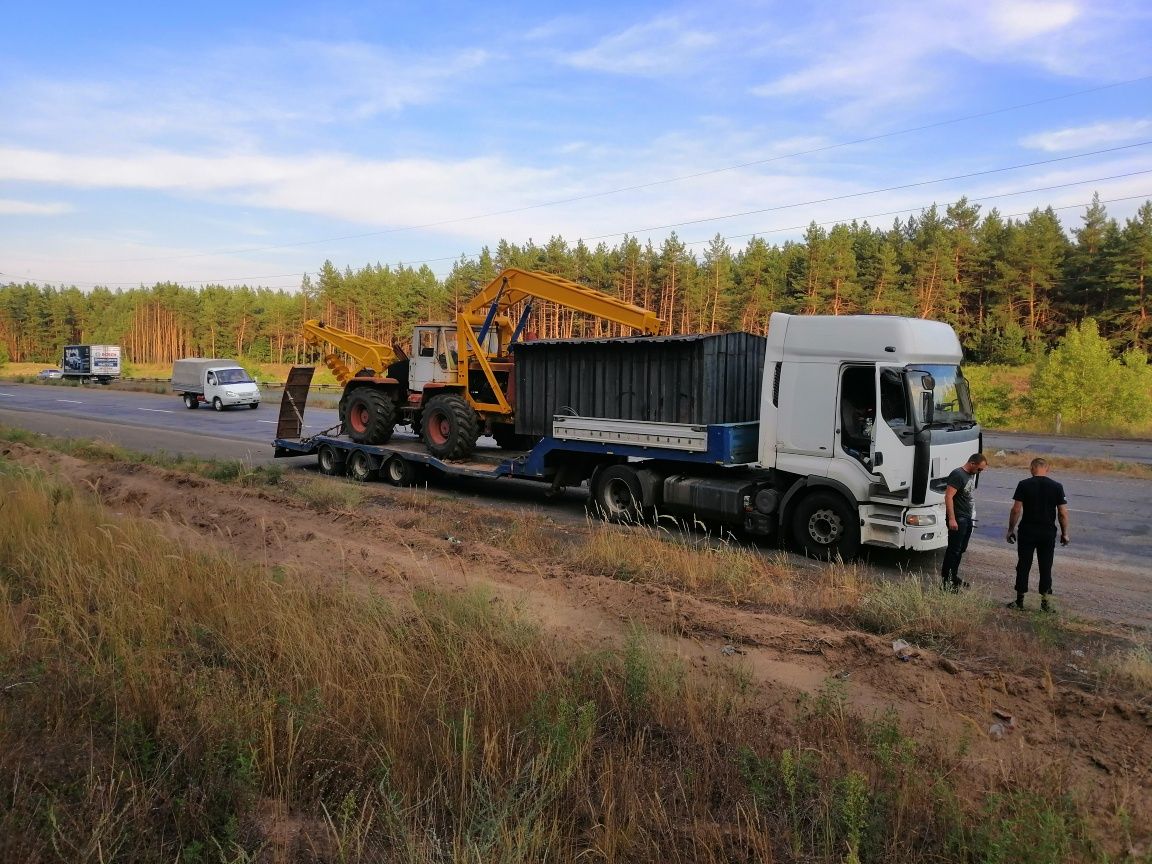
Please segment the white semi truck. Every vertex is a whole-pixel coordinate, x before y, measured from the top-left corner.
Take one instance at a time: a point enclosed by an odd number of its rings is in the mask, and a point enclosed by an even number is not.
[[[249,374],[234,360],[215,358],[185,358],[174,361],[171,383],[174,392],[181,396],[187,409],[195,409],[202,403],[210,405],[218,412],[230,407],[246,405],[250,409],[258,409],[260,401],[260,389]]]
[[[418,439],[394,439],[385,445],[359,444],[340,434],[299,438],[311,368],[296,368],[297,385],[286,388],[275,445],[277,456],[316,455],[322,471],[367,480],[379,474],[400,486],[422,475],[514,477],[550,483],[554,490],[588,481],[593,508],[610,521],[633,521],[655,513],[722,524],[755,535],[788,537],[812,556],[852,558],[863,545],[922,551],[941,549],[947,542],[944,495],[947,475],[981,447],[981,434],[961,367],[962,349],[952,327],[940,322],[889,316],[798,316],[774,313],[767,336],[757,418],[754,422],[698,424],[581,416],[557,408],[548,434],[524,453],[478,448],[468,462],[452,462],[432,456]],[[541,374],[565,381],[568,372],[551,361]],[[649,349],[661,340],[615,340]],[[708,368],[733,370],[736,357]],[[585,363],[578,370],[582,378],[596,377]]]

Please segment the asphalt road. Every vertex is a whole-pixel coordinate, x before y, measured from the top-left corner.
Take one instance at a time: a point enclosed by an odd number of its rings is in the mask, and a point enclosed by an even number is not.
[[[176,396],[108,390],[95,386],[81,388],[46,385],[0,383],[0,423],[52,435],[105,439],[135,450],[245,460],[255,464],[271,462],[279,404],[266,401],[256,411],[243,408],[218,412],[204,408],[189,411]],[[1152,530],[1148,518],[1152,510],[1152,483],[1140,480],[1055,471],[1052,476],[1064,484],[1069,501],[1073,545],[1067,553],[1097,561],[1115,561],[1144,568],[1152,558]],[[1152,441],[1105,441],[986,433],[984,447],[993,464],[981,477],[977,497],[976,539],[1001,546],[1016,482],[1028,475],[1025,469],[996,469],[994,453],[1004,449],[1152,463]],[[507,481],[450,482],[449,487],[464,494],[489,494],[501,488],[503,498],[541,502],[540,487]],[[337,412],[331,409],[308,408],[305,415],[306,433],[315,434],[337,424]],[[312,467],[312,459],[280,460],[282,464]]]

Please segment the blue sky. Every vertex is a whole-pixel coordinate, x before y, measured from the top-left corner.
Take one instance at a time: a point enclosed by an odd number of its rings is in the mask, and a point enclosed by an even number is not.
[[[718,232],[738,249],[756,232],[773,243],[800,236],[805,224],[863,218],[887,228],[895,213],[967,196],[1006,215],[1086,203],[1098,191],[1111,212],[1123,219],[1152,191],[1152,103],[1152,4],[1111,0],[925,0],[799,4],[793,2],[524,4],[209,2],[193,4],[53,3],[7,5],[0,57],[0,280],[129,287],[164,280],[294,287],[327,258],[341,266],[427,262],[441,276],[453,260],[500,240],[619,242],[625,232],[659,245],[671,227],[698,252]],[[1067,226],[1078,225],[1082,207],[1059,211]]]

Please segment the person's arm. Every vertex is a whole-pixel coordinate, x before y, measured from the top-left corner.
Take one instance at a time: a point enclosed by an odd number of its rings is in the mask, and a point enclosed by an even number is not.
[[[948,485],[945,492],[946,519],[948,529],[955,531],[959,530],[954,510],[954,498],[957,492],[956,486]]]
[[[1060,541],[1062,545],[1067,545],[1070,541],[1069,532],[1068,534],[1069,526],[1068,508],[1066,504],[1058,505],[1057,511],[1059,524],[1061,531],[1061,536]]]
[[[1009,543],[1014,542],[1016,532],[1015,530],[1022,513],[1023,506],[1021,501],[1015,500],[1011,508],[1006,539]]]

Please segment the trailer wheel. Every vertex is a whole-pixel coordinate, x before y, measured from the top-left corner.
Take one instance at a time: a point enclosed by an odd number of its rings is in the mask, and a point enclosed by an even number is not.
[[[364,451],[356,450],[349,455],[347,462],[347,473],[350,478],[358,482],[366,482],[372,479],[375,473],[370,457]]]
[[[851,560],[858,554],[860,543],[858,517],[841,495],[827,492],[816,492],[805,497],[797,504],[793,518],[793,532],[797,542],[807,555],[822,560]]]
[[[373,388],[360,386],[350,392],[342,402],[341,421],[348,436],[357,443],[366,444],[384,444],[392,437],[396,421],[395,402],[386,394]]]
[[[441,459],[465,459],[473,453],[479,426],[475,412],[461,395],[455,393],[439,394],[429,400],[422,411],[422,437],[429,452]]]
[[[224,405],[219,397],[215,397],[212,403],[214,410],[221,413],[224,409]]]
[[[635,471],[627,465],[613,465],[599,471],[594,478],[592,491],[593,503],[600,516],[607,521],[618,523],[637,523],[641,521],[643,511],[641,486]]]
[[[321,446],[317,452],[317,459],[320,472],[326,475],[333,476],[339,475],[344,473],[345,461],[341,452],[336,448],[326,444]]]
[[[382,471],[384,477],[390,484],[400,487],[411,486],[416,482],[417,470],[414,464],[398,456],[393,456],[385,462]]]
[[[186,408],[190,410],[198,408],[199,402],[195,394],[185,393],[183,396],[183,400]]]

